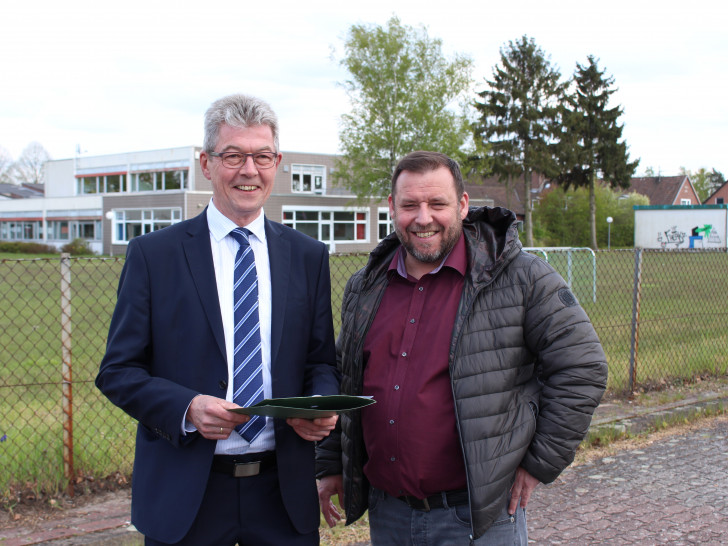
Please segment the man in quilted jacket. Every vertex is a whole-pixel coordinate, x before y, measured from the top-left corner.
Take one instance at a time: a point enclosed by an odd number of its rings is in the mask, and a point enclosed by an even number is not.
[[[340,427],[316,447],[321,509],[330,526],[342,517],[330,498],[337,493],[349,525],[368,509],[372,544],[527,544],[526,506],[538,482],[550,483],[571,463],[606,387],[607,363],[600,342],[588,318],[560,275],[542,259],[524,252],[519,241],[515,214],[502,208],[469,209],[460,168],[451,158],[436,152],[413,152],[401,159],[393,175],[389,207],[395,230],[372,252],[368,264],[348,281],[343,298],[341,331],[336,345],[343,394],[373,396],[377,403],[340,417]]]

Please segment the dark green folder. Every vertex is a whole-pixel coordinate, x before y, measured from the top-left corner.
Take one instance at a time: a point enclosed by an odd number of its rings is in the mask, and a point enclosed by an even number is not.
[[[251,415],[261,415],[280,418],[299,418],[312,419],[320,417],[326,417],[361,408],[376,402],[371,397],[343,395],[332,395],[328,396],[320,396],[298,397],[266,399],[252,406],[227,410],[233,412]]]

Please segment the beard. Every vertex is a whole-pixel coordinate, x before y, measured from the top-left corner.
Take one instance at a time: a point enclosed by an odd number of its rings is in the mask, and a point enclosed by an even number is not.
[[[426,245],[431,248],[417,248],[413,242],[418,240],[416,235],[400,228],[395,219],[394,226],[397,237],[407,252],[417,260],[424,263],[433,263],[440,262],[455,246],[462,232],[462,221],[456,221],[448,228],[441,232],[442,235],[441,242],[438,246]],[[418,231],[434,231],[441,226],[431,224],[422,228],[414,226]]]

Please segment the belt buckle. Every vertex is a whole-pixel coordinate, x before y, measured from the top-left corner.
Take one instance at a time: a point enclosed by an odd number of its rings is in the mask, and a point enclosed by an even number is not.
[[[255,462],[241,463],[234,463],[233,476],[237,478],[254,476],[260,474],[260,461],[253,461]]]

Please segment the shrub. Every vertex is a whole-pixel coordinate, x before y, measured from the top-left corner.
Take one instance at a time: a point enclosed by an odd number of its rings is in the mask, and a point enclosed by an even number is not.
[[[57,254],[58,252],[55,247],[41,243],[13,241],[0,241],[0,252],[23,254]]]
[[[73,255],[94,255],[94,252],[90,249],[87,241],[83,239],[77,238],[72,241],[62,246],[61,251]]]

